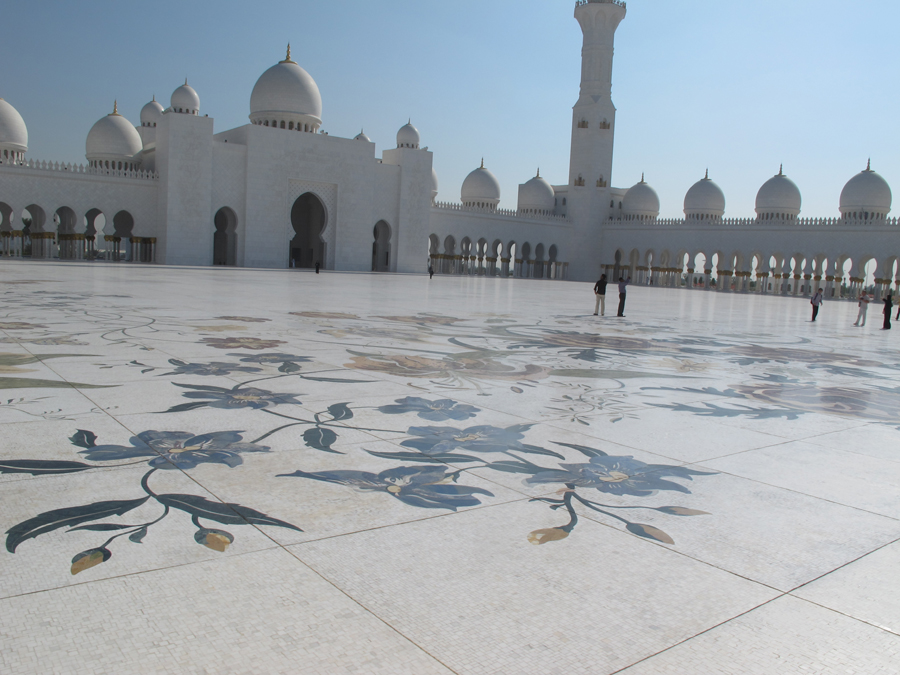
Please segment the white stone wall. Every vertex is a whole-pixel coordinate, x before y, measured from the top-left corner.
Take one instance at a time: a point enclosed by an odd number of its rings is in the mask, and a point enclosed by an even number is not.
[[[163,115],[157,127],[156,155],[157,169],[160,176],[159,212],[165,226],[159,239],[157,261],[169,264],[190,265],[211,265],[213,256],[213,229],[212,192],[213,162],[213,119],[188,114],[168,113]]]

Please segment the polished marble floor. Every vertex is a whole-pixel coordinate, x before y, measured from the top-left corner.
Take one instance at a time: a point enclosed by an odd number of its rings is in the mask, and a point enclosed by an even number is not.
[[[855,304],[830,301],[811,324],[808,300],[632,287],[625,318],[594,317],[590,284],[488,279],[2,261],[0,265],[0,516],[6,547],[0,554],[0,673],[450,674],[472,675],[900,673],[900,331],[882,331],[874,310],[865,328],[854,328]]]

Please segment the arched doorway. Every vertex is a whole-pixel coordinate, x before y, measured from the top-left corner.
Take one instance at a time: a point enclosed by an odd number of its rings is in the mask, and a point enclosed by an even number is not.
[[[311,193],[305,193],[296,200],[291,210],[291,222],[295,235],[290,244],[290,266],[297,268],[314,268],[317,261],[323,269],[325,265],[325,245],[321,235],[324,231],[326,224],[326,215],[325,208],[321,200],[315,195]]]
[[[90,260],[104,257],[105,253],[100,253],[100,250],[106,251],[105,235],[104,230],[106,223],[106,218],[102,211],[96,208],[92,208],[84,215],[85,237],[87,246],[87,250],[86,254]],[[102,247],[98,248],[98,244],[102,242]]]
[[[237,237],[236,233],[237,223],[237,217],[234,211],[228,207],[218,209],[214,217],[214,223],[215,227],[213,253],[213,265],[230,266],[236,266]]]
[[[391,228],[383,219],[374,226],[373,235],[374,239],[372,247],[372,272],[390,272],[391,258],[390,252],[391,246]]]
[[[122,210],[114,215],[113,220],[114,234],[112,259],[118,261],[122,259],[123,253],[121,247],[122,240],[130,240],[133,234],[134,224],[134,218],[129,212]],[[130,245],[125,248],[124,256],[127,261],[132,260],[131,249]]]
[[[26,207],[22,214],[23,234],[23,247],[28,249],[25,255],[30,255],[34,259],[49,258],[53,233],[44,233],[44,227],[46,216],[44,209],[34,203]]]
[[[66,206],[58,208],[55,214],[55,219],[57,223],[57,237],[59,258],[62,260],[74,260],[81,259],[83,255],[84,244],[83,235],[78,240],[76,231],[77,225],[77,217],[73,209]]]

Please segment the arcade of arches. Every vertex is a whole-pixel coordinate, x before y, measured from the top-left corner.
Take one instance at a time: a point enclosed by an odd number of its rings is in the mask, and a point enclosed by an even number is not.
[[[0,255],[17,258],[73,260],[100,260],[155,263],[156,249],[156,238],[134,236],[135,221],[131,213],[125,210],[116,211],[110,219],[99,208],[91,208],[81,215],[69,206],[62,206],[54,210],[45,208],[37,204],[30,204],[19,212],[7,203],[0,201]]]
[[[831,256],[823,253],[811,254],[757,251],[753,253],[713,251],[681,251],[677,253],[633,250],[627,253],[620,248],[615,254],[613,263],[602,266],[611,281],[630,276],[634,284],[673,288],[713,290],[717,291],[784,295],[809,297],[820,287],[826,298],[857,299],[862,289],[874,294],[879,302],[885,294],[900,292],[900,255],[891,255],[880,258],[869,256],[853,257],[844,253]]]
[[[496,240],[490,243],[485,239],[474,240],[469,237],[462,238],[458,246],[454,236],[447,236],[442,242],[436,234],[431,234],[428,241],[429,264],[436,274],[490,276],[561,280],[568,279],[568,263],[559,261],[557,245],[546,246],[542,243],[532,246],[529,242],[521,243]]]

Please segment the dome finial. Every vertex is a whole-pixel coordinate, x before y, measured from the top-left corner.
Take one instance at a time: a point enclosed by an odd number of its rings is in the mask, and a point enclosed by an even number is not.
[[[153,94],[152,97],[152,102],[155,102],[156,100],[155,98],[155,94]]]
[[[486,168],[484,166],[484,160],[483,156],[481,160],[481,164],[480,168],[482,169]]]
[[[117,108],[117,100],[114,100],[114,109],[112,114],[114,115],[118,115],[119,114]]]
[[[537,171],[536,178],[540,178],[540,168],[538,167]]]
[[[185,81],[184,87],[185,86],[189,86],[188,83],[188,79],[186,76]]]
[[[642,172],[642,176],[641,183],[644,184],[645,182],[645,174],[646,173]]]
[[[871,158],[869,158],[867,163],[867,167],[866,171],[871,171]]]
[[[706,169],[705,180],[709,180],[709,172],[708,168]]]
[[[296,63],[292,60],[291,51],[291,45],[289,42],[287,46],[286,57],[281,63]]]
[[[782,176],[783,176],[783,162],[780,166],[779,174],[777,175]]]

